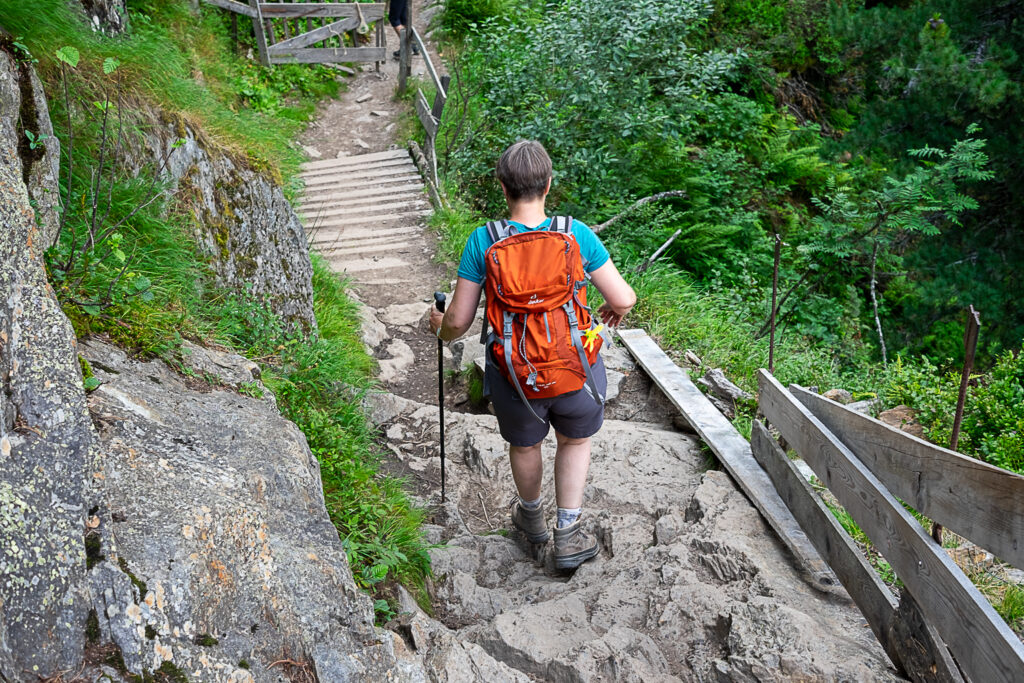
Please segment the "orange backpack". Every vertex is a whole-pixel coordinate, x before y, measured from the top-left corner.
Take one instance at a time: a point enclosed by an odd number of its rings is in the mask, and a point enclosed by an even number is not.
[[[485,252],[486,317],[493,332],[488,339],[498,368],[511,382],[530,411],[529,398],[548,398],[583,389],[586,384],[597,402],[605,403],[590,372],[603,342],[599,336],[591,334],[585,344],[581,330],[589,331],[593,325],[590,309],[586,304],[586,276],[578,244],[572,234],[572,217],[555,216],[547,229],[518,232],[508,221],[490,222],[486,225],[492,244]]]

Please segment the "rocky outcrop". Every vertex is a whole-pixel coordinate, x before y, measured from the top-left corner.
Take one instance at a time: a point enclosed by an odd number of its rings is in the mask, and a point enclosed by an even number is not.
[[[811,587],[753,508],[724,472],[708,470],[697,439],[656,425],[609,420],[593,441],[593,462],[585,499],[586,523],[602,541],[602,554],[573,573],[555,571],[548,546],[534,547],[510,527],[506,505],[514,492],[503,441],[490,415],[448,414],[446,427],[448,503],[434,532],[442,545],[432,552],[435,586],[435,617],[445,629],[436,628],[411,606],[409,620],[417,655],[426,662],[436,680],[448,680],[444,664],[456,655],[445,638],[478,646],[487,657],[477,666],[499,664],[539,681],[763,681],[898,680],[858,610],[841,590],[826,595]],[[400,435],[417,435],[418,442],[437,437],[437,408],[388,395],[373,398],[373,414],[388,430],[395,454],[412,475],[427,483],[439,481],[437,456]],[[554,517],[550,458],[546,458],[545,487],[549,520]],[[436,487],[430,486],[430,501],[439,504]],[[543,447],[550,455],[554,442],[550,436]]]
[[[0,678],[18,681],[53,675],[56,671],[76,669],[82,660],[87,601],[82,591],[85,565],[86,476],[93,434],[88,414],[73,332],[47,282],[41,255],[48,242],[45,229],[38,227],[25,181],[45,191],[49,169],[45,157],[20,157],[18,143],[26,129],[44,130],[39,123],[29,123],[27,112],[33,109],[38,82],[7,54],[0,52],[0,121],[3,127],[0,143],[0,577]]]
[[[0,36],[0,136],[0,145],[5,149],[18,151],[10,160],[16,177],[26,186],[38,229],[31,235],[40,253],[53,244],[58,233],[60,201],[57,178],[59,172],[60,144],[53,131],[43,86],[26,56],[6,38]]]
[[[282,418],[250,362],[233,355],[193,349],[188,356],[195,378],[179,375],[158,360],[146,363],[129,360],[118,348],[89,341],[81,349],[101,384],[89,397],[89,407],[99,432],[97,472],[103,503],[91,533],[98,537],[89,576],[100,632],[118,646],[130,672],[154,671],[168,661],[194,681],[277,681],[282,671],[271,664],[290,659],[304,666],[321,681],[358,681],[408,677],[396,661],[390,633],[375,630],[371,600],[356,588],[338,535],[325,510],[318,464],[297,427]],[[230,389],[246,387],[246,397]]]
[[[176,193],[176,201],[192,213],[191,228],[197,245],[210,264],[220,285],[265,301],[287,324],[304,332],[314,332],[316,327],[312,301],[312,274],[308,245],[302,225],[279,185],[264,173],[254,169],[247,159],[219,147],[185,123],[154,113],[144,144],[152,165],[164,168],[164,176]]]
[[[110,35],[119,34],[127,29],[128,15],[126,0],[80,0],[89,21],[94,30]]]

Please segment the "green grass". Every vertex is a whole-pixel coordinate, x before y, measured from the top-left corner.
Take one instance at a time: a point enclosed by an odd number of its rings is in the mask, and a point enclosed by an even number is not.
[[[292,141],[320,98],[338,92],[333,70],[301,65],[267,69],[234,56],[221,12],[204,8],[198,18],[189,12],[187,0],[143,0],[131,3],[130,33],[114,39],[93,33],[62,0],[5,5],[3,24],[35,57],[49,97],[57,136],[61,139],[66,172],[69,135],[65,115],[71,108],[74,169],[68,224],[48,256],[48,270],[62,306],[80,336],[102,332],[135,355],[164,357],[170,361],[184,338],[224,345],[264,364],[264,381],[276,394],[281,411],[300,426],[320,463],[328,512],[344,543],[357,584],[376,594],[396,579],[416,589],[429,572],[429,560],[419,528],[425,512],[413,506],[400,481],[381,475],[375,431],[360,402],[372,383],[374,364],[362,346],[356,304],[345,295],[343,284],[319,258],[313,261],[314,308],[320,334],[307,340],[285,326],[262,299],[248,290],[229,291],[215,285],[211,269],[193,241],[191,222],[197,220],[182,198],[163,197],[140,210],[112,237],[76,258],[73,268],[65,268],[73,243],[83,244],[91,219],[91,177],[111,179],[109,226],[153,197],[150,186],[157,169],[144,167],[136,178],[123,178],[109,162],[99,169],[97,152],[103,139],[96,102],[122,92],[128,138],[138,134],[133,127],[150,119],[138,111],[156,109],[163,120],[190,125],[203,137],[276,178],[288,177],[301,159]],[[75,46],[82,55],[77,67],[66,70],[70,99],[64,102],[62,73],[53,52],[64,46]],[[114,74],[102,74],[102,63],[109,56],[122,62]],[[256,384],[243,386],[240,392],[258,399],[262,393]],[[111,286],[126,263],[122,284]],[[146,282],[149,286],[132,289],[131,282]]]

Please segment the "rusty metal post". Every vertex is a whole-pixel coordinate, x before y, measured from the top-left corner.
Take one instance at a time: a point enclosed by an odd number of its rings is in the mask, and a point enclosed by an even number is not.
[[[957,448],[962,422],[967,390],[974,363],[980,327],[980,313],[971,305],[968,312],[968,318],[964,336],[964,342],[965,356],[950,443],[950,449],[955,451]],[[942,538],[942,524],[933,524],[932,536],[941,546]]]

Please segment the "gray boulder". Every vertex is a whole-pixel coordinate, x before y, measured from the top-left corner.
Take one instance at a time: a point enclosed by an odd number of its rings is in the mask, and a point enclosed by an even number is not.
[[[12,123],[40,113],[33,102],[20,100],[19,84],[41,94],[37,79],[0,51],[0,302],[0,577],[0,679],[16,681],[49,677],[81,666],[88,603],[83,592],[85,569],[84,523],[89,506],[86,493],[93,433],[86,405],[73,331],[47,283],[42,257],[51,237],[37,223],[23,179],[37,179],[45,194],[56,188],[46,186],[50,166],[45,158],[19,158],[18,143],[25,136]]]
[[[271,401],[244,396],[219,386],[197,386],[159,361],[137,362],[109,344],[91,341],[80,346],[102,385],[90,395],[89,406],[100,433],[95,467],[104,502],[96,531],[101,540],[92,572],[93,599],[101,629],[122,651],[126,666],[135,674],[156,669],[168,660],[195,681],[245,680],[276,681],[283,670],[269,666],[282,659],[292,659],[324,681],[407,680],[397,663],[391,634],[374,628],[372,603],[354,584],[343,547],[325,508],[318,464],[297,427],[281,417]],[[218,365],[245,369],[245,359],[219,358]],[[243,658],[251,664],[248,671],[236,667]],[[254,377],[250,381],[263,392],[268,390]]]

